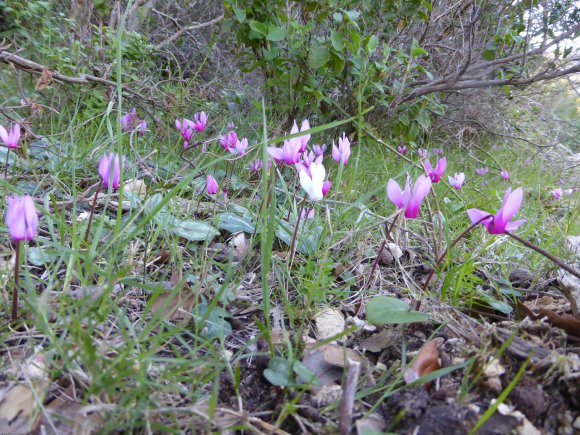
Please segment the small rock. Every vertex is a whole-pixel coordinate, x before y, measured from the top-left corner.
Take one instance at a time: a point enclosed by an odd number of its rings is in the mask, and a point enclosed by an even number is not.
[[[509,280],[514,287],[526,288],[530,287],[533,280],[534,276],[531,271],[525,268],[519,268],[510,272],[509,276]]]
[[[314,319],[316,326],[318,340],[325,340],[343,332],[346,325],[345,319],[341,311],[334,309],[326,309],[316,314]]]
[[[339,400],[342,396],[342,387],[338,385],[324,385],[320,390],[314,397],[314,401],[319,408],[325,407]]]
[[[492,358],[488,364],[485,367],[483,371],[484,378],[483,383],[487,388],[493,391],[498,393],[502,391],[502,385],[500,377],[505,373],[505,368],[502,366],[497,358]]]

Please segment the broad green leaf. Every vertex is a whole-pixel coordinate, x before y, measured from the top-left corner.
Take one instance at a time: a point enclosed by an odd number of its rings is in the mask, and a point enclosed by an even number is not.
[[[313,45],[311,49],[309,54],[308,61],[309,65],[314,69],[318,69],[322,67],[329,61],[330,57],[330,52],[328,48],[323,46],[317,45]]]
[[[345,37],[343,33],[332,31],[330,37],[333,48],[337,51],[342,51],[346,45],[345,41]]]
[[[30,247],[28,251],[28,261],[35,266],[39,267],[53,262],[58,256],[54,249],[47,249],[43,247]]]
[[[375,52],[377,48],[379,43],[379,39],[374,35],[372,35],[367,43],[366,48],[368,53],[371,54]]]
[[[412,43],[411,50],[411,56],[413,57],[417,57],[423,55],[427,55],[428,53],[426,50],[420,47],[418,41],[414,38]]]
[[[255,20],[250,20],[249,23],[250,28],[256,32],[261,34],[265,36],[268,34],[268,30],[267,26],[263,23]]]
[[[264,375],[269,382],[274,385],[279,386],[287,386],[291,384],[291,365],[289,361],[283,358],[279,357],[274,357],[269,361],[268,368],[264,370]]]
[[[172,225],[167,228],[170,232],[191,241],[203,241],[210,240],[215,236],[219,235],[219,231],[212,226],[202,221],[183,221],[176,219],[175,220]]]
[[[337,12],[333,14],[333,18],[338,24],[342,23],[343,19],[343,17],[341,13]]]
[[[275,42],[281,41],[285,38],[286,34],[285,30],[281,27],[275,25],[271,25],[268,30],[267,40]]]
[[[366,316],[368,321],[375,325],[379,325],[421,322],[430,319],[428,314],[415,311],[410,311],[409,306],[404,302],[394,297],[382,296],[377,296],[366,304]]]
[[[489,46],[489,47],[485,49],[482,53],[482,58],[487,61],[491,61],[495,59],[496,53],[496,47],[494,46]]]
[[[234,5],[233,8],[234,13],[239,23],[243,23],[246,19],[246,13],[245,9],[239,7]]]
[[[237,214],[229,212],[225,212],[218,215],[219,220],[218,223],[218,228],[225,230],[232,233],[243,232],[251,234],[255,231],[255,226],[249,218],[241,216]]]

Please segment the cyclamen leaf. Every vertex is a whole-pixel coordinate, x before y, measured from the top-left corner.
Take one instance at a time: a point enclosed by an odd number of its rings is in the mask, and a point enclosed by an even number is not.
[[[409,306],[404,302],[396,298],[385,296],[379,296],[368,302],[366,306],[366,316],[368,321],[375,325],[379,325],[403,323],[412,323],[425,321],[429,319],[429,315],[428,314],[415,311],[410,311]]]

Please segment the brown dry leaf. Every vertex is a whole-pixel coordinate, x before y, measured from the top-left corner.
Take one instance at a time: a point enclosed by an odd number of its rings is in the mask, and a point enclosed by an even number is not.
[[[539,313],[537,315],[523,303],[519,302],[517,304],[517,310],[520,315],[524,317],[526,316],[533,320],[539,320],[545,317],[547,318],[550,324],[562,329],[572,336],[580,337],[580,321],[569,315],[565,314],[559,314],[551,310],[544,308],[540,308]]]
[[[439,358],[438,348],[442,344],[443,340],[442,338],[436,338],[431,340],[425,344],[420,352],[417,356],[411,368],[406,370],[404,374],[404,378],[407,384],[408,384],[423,376],[433,372],[441,368],[441,364]],[[424,387],[428,388],[431,383],[427,383]]]
[[[178,291],[174,290],[168,290],[158,295],[152,306],[152,312],[155,313],[161,312],[161,316],[169,320],[178,321],[190,318],[189,314],[191,312],[196,300],[196,296],[187,285],[184,288]]]
[[[28,433],[34,430],[38,426],[39,418],[38,414],[33,417],[34,410],[37,403],[36,398],[43,399],[48,389],[49,383],[44,380],[35,380],[31,383],[32,388],[25,385],[14,385],[10,388],[0,392],[0,433]]]
[[[89,435],[98,433],[103,423],[103,420],[98,413],[87,413],[83,412],[83,407],[80,403],[73,401],[63,395],[51,401],[46,407],[46,412],[42,414],[40,423],[46,427],[53,427],[57,430],[59,434]]]
[[[359,346],[360,348],[370,352],[376,353],[380,352],[396,341],[397,337],[400,333],[393,329],[386,329],[378,333],[373,335],[367,338],[361,342]]]
[[[53,76],[52,72],[48,69],[44,69],[41,74],[36,83],[35,88],[36,91],[41,91],[51,84],[53,80]]]

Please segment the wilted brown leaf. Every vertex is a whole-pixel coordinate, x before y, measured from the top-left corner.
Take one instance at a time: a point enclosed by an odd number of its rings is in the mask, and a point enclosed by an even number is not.
[[[32,431],[37,427],[39,420],[38,415],[32,418],[38,398],[42,401],[48,389],[48,382],[40,379],[35,379],[31,384],[34,388],[34,392],[31,387],[24,385],[13,385],[8,389],[0,392],[0,433],[28,433]]]
[[[425,344],[420,352],[417,356],[411,368],[406,371],[404,375],[404,378],[407,384],[408,384],[423,376],[433,372],[441,368],[439,357],[438,349],[444,340],[441,338],[436,338],[431,340]],[[425,384],[425,388],[429,388],[431,383]]]
[[[152,313],[161,313],[161,317],[174,321],[178,321],[190,318],[189,313],[191,312],[196,300],[196,295],[189,287],[185,287],[180,290],[168,290],[158,295],[153,303],[152,308]]]
[[[52,72],[48,69],[44,69],[39,77],[36,82],[35,89],[37,91],[41,91],[51,84],[53,80],[53,76]]]
[[[524,317],[528,317],[533,320],[539,320],[545,317],[547,318],[550,324],[562,329],[572,336],[580,337],[580,321],[569,315],[563,314],[559,314],[551,310],[544,308],[540,308],[539,313],[536,315],[531,309],[521,302],[517,302],[517,311],[520,316]]]

